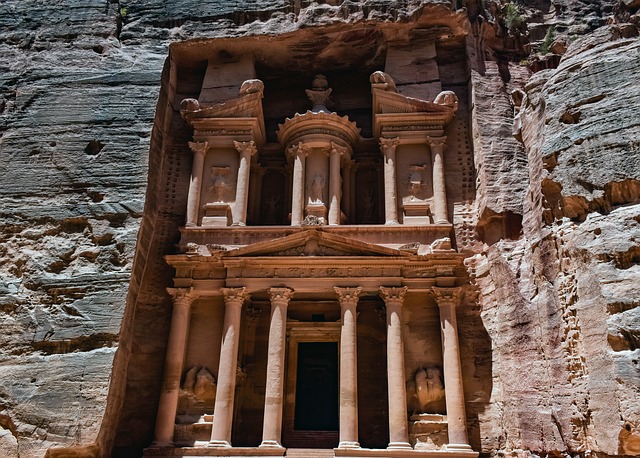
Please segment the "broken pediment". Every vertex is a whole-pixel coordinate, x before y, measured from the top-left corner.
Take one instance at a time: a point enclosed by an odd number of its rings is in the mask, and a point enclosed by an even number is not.
[[[238,97],[215,103],[209,103],[190,98],[182,100],[180,108],[181,115],[194,130],[194,141],[208,141],[211,146],[231,147],[234,141],[253,141],[260,146],[264,144],[266,140],[262,102],[264,87],[263,82],[257,79],[250,79],[241,84]]]
[[[378,257],[382,256],[389,257],[408,257],[409,253],[332,234],[316,229],[310,229],[281,238],[257,243],[226,252],[224,257],[280,257],[317,256],[350,257],[361,257],[365,256]]]
[[[456,94],[451,91],[443,91],[438,94],[433,102],[403,95],[397,92],[396,85],[391,76],[385,72],[377,71],[370,76],[373,97],[374,133],[378,136],[401,136],[402,132],[413,131],[411,132],[422,131],[433,136],[443,135],[444,126],[450,122],[458,108],[458,100]]]

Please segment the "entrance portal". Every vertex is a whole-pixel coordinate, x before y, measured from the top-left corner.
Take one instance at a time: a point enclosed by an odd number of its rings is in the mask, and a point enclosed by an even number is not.
[[[289,321],[288,326],[288,347],[286,391],[283,429],[283,446],[293,448],[336,448],[339,441],[339,344],[340,322],[303,322]]]
[[[339,390],[338,367],[338,342],[300,342],[298,348],[298,357],[295,406],[294,429],[300,431],[339,431],[338,394]]]

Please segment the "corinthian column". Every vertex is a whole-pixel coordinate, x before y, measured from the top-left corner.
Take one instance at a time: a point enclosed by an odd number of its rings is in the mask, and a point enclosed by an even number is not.
[[[381,149],[384,157],[384,181],[385,203],[385,224],[398,224],[397,198],[396,181],[396,149],[399,144],[399,138],[394,138],[390,139],[384,138],[380,138]]]
[[[433,211],[435,224],[448,224],[446,186],[444,164],[444,150],[446,137],[428,137],[428,142],[431,150],[433,175]]]
[[[347,152],[347,148],[331,142],[330,155],[330,201],[328,217],[328,225],[340,225],[341,207],[341,189],[342,185],[340,171],[341,156]]]
[[[235,207],[234,205],[233,225],[238,226],[246,226],[247,207],[249,185],[250,167],[251,157],[255,154],[257,150],[253,141],[245,142],[240,142],[234,141],[234,145],[239,153],[240,157],[237,181]]]
[[[173,297],[173,307],[166,353],[163,384],[159,402],[155,428],[153,446],[173,446],[173,437],[180,385],[188,334],[191,304],[199,296],[190,288],[167,288],[168,293]]]
[[[292,189],[292,207],[291,226],[300,226],[304,218],[304,203],[305,163],[306,157],[308,154],[308,149],[301,141],[297,145],[293,145],[289,150],[290,154],[294,157],[293,184]]]
[[[354,161],[348,159],[343,169],[344,170],[343,185],[343,197],[345,200],[345,211],[347,218],[348,224],[355,224],[355,218],[354,211],[355,205],[352,205],[352,201],[354,201],[352,194],[352,178]]]
[[[239,288],[222,288],[225,304],[225,311],[223,327],[223,334],[220,355],[216,395],[214,410],[214,422],[209,447],[230,447],[236,378],[239,335],[242,305],[248,297],[245,287]]]
[[[263,432],[263,439],[260,447],[271,447],[282,448],[281,442],[283,407],[286,334],[286,325],[288,304],[293,295],[293,291],[288,288],[270,288],[269,293],[271,304],[271,317],[269,333],[267,370]]]
[[[471,450],[468,441],[462,375],[460,359],[456,311],[460,298],[460,288],[434,288],[433,290],[440,314],[443,360],[443,367],[449,443],[446,449]]]
[[[362,290],[362,287],[352,288],[345,288],[333,287],[340,301],[342,321],[340,343],[340,437],[339,448],[359,448],[358,435],[357,375],[357,329],[356,320],[357,316],[356,309],[359,295]]]
[[[387,367],[389,410],[389,428],[390,438],[389,449],[411,449],[409,441],[404,359],[404,351],[402,331],[402,307],[407,287],[392,288],[380,287],[380,295],[385,300],[387,323]]]
[[[198,211],[202,185],[202,177],[203,173],[205,156],[208,149],[208,143],[206,142],[189,142],[188,144],[193,153],[193,158],[192,169],[188,194],[186,227],[192,227],[197,225]]]

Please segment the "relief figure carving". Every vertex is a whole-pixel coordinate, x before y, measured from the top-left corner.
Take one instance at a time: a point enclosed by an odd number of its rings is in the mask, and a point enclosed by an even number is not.
[[[413,414],[430,413],[444,413],[445,405],[445,389],[442,380],[441,368],[435,366],[429,366],[418,369],[415,374],[414,380],[408,382],[407,391],[409,397],[408,402],[409,411]]]
[[[203,400],[210,401],[215,399],[217,386],[214,376],[210,373],[206,367],[199,368],[194,366],[189,369],[185,375],[184,381],[182,385],[182,390],[193,396],[197,400]]]
[[[410,165],[409,168],[410,172],[408,178],[408,191],[410,196],[409,199],[411,201],[415,201],[422,198],[418,195],[425,186],[423,182],[423,175],[427,167],[427,164],[423,164],[421,165]]]
[[[314,178],[313,182],[311,187],[310,204],[323,204],[323,196],[325,185],[325,178],[322,173],[318,173]]]
[[[227,183],[227,180],[225,176],[229,171],[229,167],[223,167],[215,166],[211,167],[212,179],[212,184],[207,187],[207,191],[211,193],[213,197],[213,202],[219,203],[220,202],[224,202],[224,195],[226,191],[230,187]]]

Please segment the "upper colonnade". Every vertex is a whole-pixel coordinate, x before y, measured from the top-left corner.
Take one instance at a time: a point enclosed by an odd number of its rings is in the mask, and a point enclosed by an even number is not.
[[[189,146],[193,155],[185,228],[199,228],[247,225],[249,207],[253,205],[254,225],[263,225],[276,218],[268,212],[283,212],[283,224],[293,226],[316,225],[338,226],[358,223],[356,213],[375,214],[375,207],[382,206],[384,215],[379,224],[416,226],[449,225],[450,221],[447,199],[445,162],[446,146],[445,128],[457,111],[457,97],[453,92],[443,91],[432,102],[399,94],[390,75],[377,70],[370,78],[372,97],[372,124],[373,138],[362,138],[359,126],[347,117],[330,110],[332,89],[325,76],[317,74],[306,93],[313,108],[303,113],[294,113],[279,124],[276,132],[279,148],[283,151],[289,165],[285,170],[287,192],[270,189],[262,180],[264,174],[259,158],[267,140],[262,103],[264,84],[256,79],[245,81],[237,98],[214,104],[186,98],[181,105],[181,114],[194,130]],[[383,163],[379,205],[372,190],[356,189],[357,151],[365,150],[375,144]],[[267,196],[265,208],[259,208],[261,195]],[[355,196],[362,193],[357,206]]]

